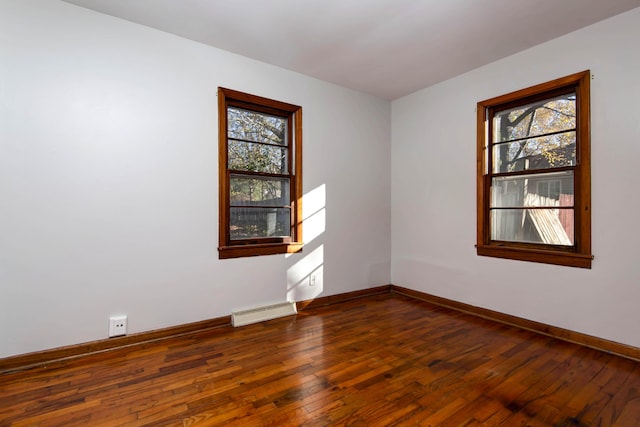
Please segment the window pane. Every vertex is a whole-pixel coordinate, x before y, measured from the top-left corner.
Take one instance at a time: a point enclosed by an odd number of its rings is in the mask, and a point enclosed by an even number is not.
[[[227,108],[228,118],[228,137],[231,139],[238,139],[280,145],[287,145],[286,134],[287,136],[287,118],[265,114],[259,112],[246,110],[234,107]]]
[[[494,142],[500,142],[569,130],[576,128],[576,97],[574,92],[565,95],[520,106],[510,109],[496,112],[494,116]]]
[[[244,175],[231,175],[230,180],[230,203],[234,206],[244,206],[248,205],[257,206],[290,206],[290,180],[286,178],[251,177]]]
[[[573,246],[574,234],[574,209],[501,209],[491,211],[491,240],[538,243],[569,246]]]
[[[230,207],[230,238],[234,240],[254,238],[279,237],[289,237],[291,232],[290,221],[290,208],[258,208]]]
[[[287,174],[288,170],[287,158],[288,154],[288,148],[240,141],[230,139],[228,142],[228,168],[232,170],[239,170],[270,173]]]
[[[544,169],[568,166],[574,166],[576,162],[576,130],[573,130],[552,135],[533,138],[493,145],[493,173],[500,173],[538,169]]]
[[[535,206],[539,207],[552,206],[574,207],[574,182],[573,171],[565,171],[567,172],[540,174],[524,175],[509,177],[492,177],[491,194],[491,207],[522,207]]]

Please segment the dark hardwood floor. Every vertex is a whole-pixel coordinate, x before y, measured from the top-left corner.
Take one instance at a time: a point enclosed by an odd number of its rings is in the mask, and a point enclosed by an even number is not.
[[[640,426],[640,363],[394,294],[385,294],[306,310],[296,316],[235,329],[228,327],[102,353],[64,363],[0,376],[0,426],[207,426],[212,425],[269,426],[414,426]]]

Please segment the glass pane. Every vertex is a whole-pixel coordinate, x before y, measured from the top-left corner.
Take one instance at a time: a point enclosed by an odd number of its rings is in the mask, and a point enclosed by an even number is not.
[[[290,208],[256,208],[232,207],[230,210],[230,236],[232,240],[255,238],[278,237],[290,237],[291,230],[290,223]]]
[[[491,193],[491,207],[525,207],[534,206],[538,207],[553,206],[574,207],[574,180],[573,171],[566,171],[557,173],[537,174],[508,177],[498,177],[492,178]]]
[[[491,239],[503,241],[536,243],[572,246],[574,239],[574,209],[551,209],[503,209],[491,211]]]
[[[575,129],[576,125],[576,101],[575,92],[565,95],[497,112],[494,115],[494,142],[501,142]]]
[[[492,147],[493,157],[493,173],[500,173],[570,166],[574,166],[576,162],[576,132],[573,130],[552,135],[527,139],[495,145]]]
[[[288,154],[288,148],[233,140],[228,140],[228,168],[232,170],[239,170],[270,173],[287,174],[288,170],[287,158]]]
[[[257,177],[238,175],[231,175],[230,180],[230,204],[236,206],[250,205],[257,206],[290,206],[290,180],[287,178],[277,178]]]
[[[228,115],[228,137],[232,139],[237,139],[267,143],[281,145],[287,145],[286,135],[287,135],[287,117],[274,116],[259,112],[246,110],[234,107],[229,107],[227,111]]]

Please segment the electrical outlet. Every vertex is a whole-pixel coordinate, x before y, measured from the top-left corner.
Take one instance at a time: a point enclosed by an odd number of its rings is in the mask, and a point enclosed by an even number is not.
[[[308,277],[308,285],[311,287],[315,287],[317,286],[322,287],[323,285],[323,270],[322,266],[319,266],[310,273]]]
[[[120,316],[111,316],[109,319],[109,337],[113,337],[126,335],[127,331],[127,315],[122,315]]]

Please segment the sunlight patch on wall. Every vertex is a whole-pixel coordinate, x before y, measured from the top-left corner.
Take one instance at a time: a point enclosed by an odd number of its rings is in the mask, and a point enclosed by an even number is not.
[[[323,289],[324,250],[324,245],[320,245],[319,247],[307,254],[295,264],[287,270],[287,301],[300,301],[313,299],[322,293]]]
[[[322,184],[304,195],[303,198],[303,238],[305,245],[313,241],[325,231],[326,225],[326,185]]]

